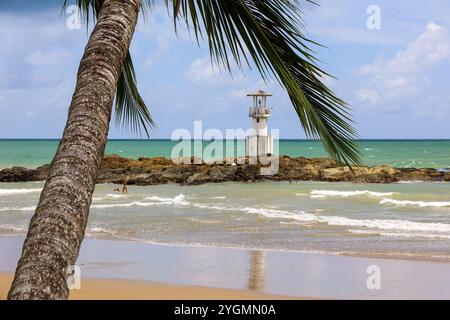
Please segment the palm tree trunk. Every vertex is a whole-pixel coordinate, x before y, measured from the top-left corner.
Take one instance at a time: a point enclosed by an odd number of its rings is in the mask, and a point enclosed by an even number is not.
[[[66,299],[70,293],[67,287],[67,268],[75,264],[84,235],[95,184],[104,154],[116,85],[124,59],[128,51],[137,21],[141,0],[105,0],[95,27],[91,35],[79,68],[76,88],[72,100],[64,133],[51,167],[50,174],[42,192],[35,214],[32,218],[11,289],[8,295],[8,299]]]

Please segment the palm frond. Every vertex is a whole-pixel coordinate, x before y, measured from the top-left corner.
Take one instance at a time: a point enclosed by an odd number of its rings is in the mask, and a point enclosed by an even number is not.
[[[132,60],[129,51],[123,63],[122,72],[117,83],[115,105],[115,113],[116,125],[131,129],[132,132],[140,135],[144,132],[147,137],[149,137],[149,128],[156,127],[147,107],[138,90],[136,76]],[[97,19],[104,0],[76,0],[75,3],[80,9],[81,17],[84,21],[87,29],[91,21]],[[153,6],[153,0],[144,0],[145,5],[141,8],[145,16],[146,11]],[[63,10],[70,4],[70,0],[64,0],[63,6]]]
[[[124,61],[121,74],[117,83],[115,113],[116,123],[117,127],[121,125],[126,128],[130,128],[132,132],[139,134],[144,130],[145,134],[149,136],[148,126],[152,128],[156,126],[150,115],[145,103],[140,95],[137,87],[136,86],[136,77],[133,64],[130,55],[128,54]]]
[[[265,81],[274,77],[286,90],[308,137],[321,140],[328,153],[337,161],[348,165],[360,163],[360,151],[356,141],[357,135],[352,125],[350,110],[346,103],[334,95],[334,93],[322,83],[321,77],[328,74],[318,67],[318,62],[309,46],[316,43],[303,36],[302,13],[297,0],[166,0],[166,5],[173,10],[175,24],[182,21],[194,30],[197,39],[205,37],[208,42],[211,56],[214,61],[230,70],[230,60],[234,59],[241,68],[244,63],[250,65],[250,57]]]

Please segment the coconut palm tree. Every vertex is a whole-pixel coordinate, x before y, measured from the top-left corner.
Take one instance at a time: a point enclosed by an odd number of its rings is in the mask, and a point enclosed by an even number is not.
[[[9,295],[9,299],[67,299],[69,292],[67,285],[67,267],[75,264],[84,235],[96,179],[103,159],[114,102],[117,121],[131,126],[134,131],[144,130],[146,134],[153,122],[136,86],[136,80],[129,49],[139,14],[152,7],[152,0],[76,0],[87,22],[96,21],[79,66],[76,85],[63,135],[52,163],[50,173],[44,187],[35,213],[31,219],[28,232]],[[240,67],[255,65],[264,80],[276,79],[287,92],[308,137],[320,139],[331,157],[348,165],[359,162],[359,150],[354,140],[356,134],[352,126],[348,107],[322,83],[321,79],[326,73],[320,69],[309,46],[315,43],[304,36],[300,6],[298,0],[165,0],[169,15],[173,16],[175,28],[183,22],[199,41],[205,39],[209,46],[212,61],[230,70],[230,63],[233,59]]]

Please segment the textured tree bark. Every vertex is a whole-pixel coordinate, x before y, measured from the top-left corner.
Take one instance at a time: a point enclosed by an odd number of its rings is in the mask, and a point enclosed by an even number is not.
[[[67,286],[68,268],[75,264],[84,235],[96,180],[104,153],[109,127],[117,81],[136,26],[141,0],[105,0],[96,24],[86,47],[78,72],[76,88],[72,100],[64,133],[52,163],[50,174],[42,192],[38,206],[32,218],[11,289],[8,295],[8,299],[66,299],[70,293]]]

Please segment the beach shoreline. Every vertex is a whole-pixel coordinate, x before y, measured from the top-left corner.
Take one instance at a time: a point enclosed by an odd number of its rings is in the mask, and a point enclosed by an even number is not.
[[[244,290],[227,289],[193,286],[182,286],[170,285],[145,281],[112,279],[81,279],[81,288],[70,290],[69,300],[276,300],[301,299],[296,297],[268,294]],[[13,273],[6,273],[0,272],[0,300],[6,300],[7,294],[13,279]]]
[[[365,258],[321,254],[228,249],[222,248],[184,247],[145,244],[127,241],[99,240],[85,239],[77,265],[80,269],[83,290],[72,295],[74,299],[260,299],[280,299],[304,297],[315,299],[441,299],[450,298],[450,264],[442,262]],[[20,254],[23,238],[13,237],[0,237],[0,270],[2,274],[2,293],[6,292],[5,283],[10,278]],[[381,272],[382,286],[378,291],[367,288],[368,271],[371,266],[377,266]]]
[[[183,187],[169,185],[144,187],[130,186],[128,195],[113,192],[113,185],[98,185],[93,196],[86,236],[88,240],[133,241],[157,245],[214,248],[301,253],[315,253],[367,258],[385,258],[401,260],[449,262],[450,225],[446,223],[450,206],[447,183],[426,183],[379,185],[313,182],[295,183],[265,182],[252,184],[228,182],[221,184]],[[0,208],[0,236],[25,236],[42,188],[42,183],[30,183],[2,184],[0,191],[2,204]]]

